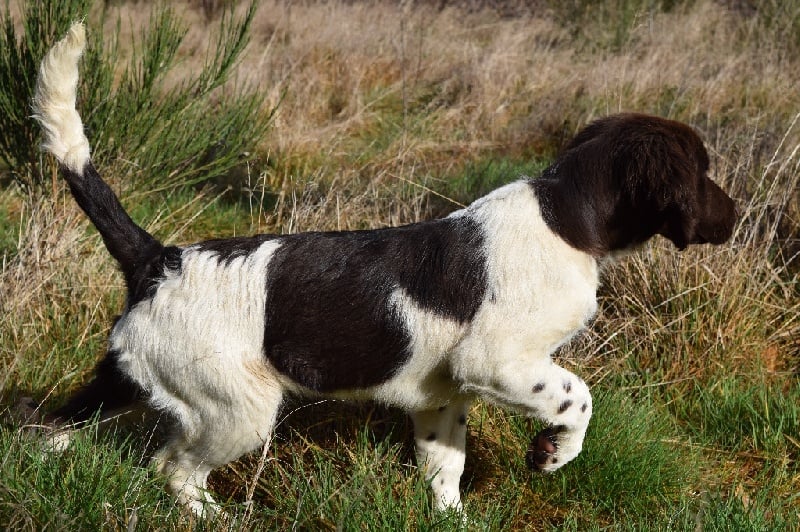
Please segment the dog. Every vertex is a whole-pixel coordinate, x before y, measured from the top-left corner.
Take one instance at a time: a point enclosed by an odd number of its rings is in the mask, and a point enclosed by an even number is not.
[[[123,274],[128,293],[124,310],[111,329],[106,356],[98,363],[94,378],[47,418],[55,427],[69,427],[142,403],[174,420],[173,433],[154,459],[176,498],[201,517],[220,510],[206,488],[208,473],[269,441],[282,401],[288,394],[377,401],[409,412],[413,421],[417,458],[438,509],[462,508],[458,484],[464,468],[467,415],[476,397],[544,421],[548,426],[532,439],[525,463],[534,470],[553,471],[579,455],[592,411],[591,391],[582,379],[554,363],[550,356],[586,326],[597,311],[596,293],[601,266],[617,255],[636,248],[660,234],[681,250],[692,244],[722,244],[731,237],[737,218],[735,202],[708,177],[709,157],[701,139],[687,124],[640,114],[622,114],[600,119],[582,129],[541,176],[507,184],[446,217],[403,226],[371,230],[268,235],[211,240],[185,246],[165,246],[133,221],[94,167],[76,102],[78,63],[85,45],[85,27],[77,22],[42,60],[33,107],[44,134],[43,149],[54,155],[76,201],[94,225]]]

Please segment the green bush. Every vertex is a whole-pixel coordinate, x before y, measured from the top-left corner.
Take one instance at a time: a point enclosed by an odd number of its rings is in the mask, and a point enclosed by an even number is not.
[[[153,10],[146,31],[133,43],[131,59],[117,78],[119,38],[104,36],[102,28],[108,18],[104,9],[96,20],[89,20],[89,45],[82,63],[78,102],[97,165],[128,176],[137,188],[152,190],[191,184],[222,175],[241,163],[244,156],[267,129],[271,113],[261,110],[261,100],[256,91],[243,91],[231,98],[226,86],[226,98],[219,97],[222,86],[230,82],[231,73],[247,43],[256,3],[252,2],[240,21],[229,10],[221,17],[216,39],[211,39],[205,65],[198,74],[174,76],[182,79],[176,83],[167,83],[167,75],[178,66],[177,52],[188,31],[172,10],[166,7]],[[30,117],[30,103],[39,62],[48,48],[65,33],[72,21],[89,16],[93,2],[86,0],[48,0],[26,3],[21,35],[17,34],[7,5],[0,42],[0,131],[0,158],[11,169],[13,178],[28,189],[44,183],[47,173],[42,166],[39,150],[39,127]]]

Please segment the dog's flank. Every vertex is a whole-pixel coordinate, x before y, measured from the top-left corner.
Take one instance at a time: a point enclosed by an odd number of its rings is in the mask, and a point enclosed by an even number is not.
[[[112,329],[106,358],[98,364],[95,379],[49,419],[59,423],[78,422],[143,399],[175,421],[174,432],[155,460],[178,499],[199,515],[218,509],[205,485],[209,472],[268,442],[285,393],[375,400],[407,410],[413,418],[418,462],[431,486],[437,508],[461,508],[459,480],[464,468],[466,424],[470,405],[477,396],[544,421],[549,426],[533,438],[526,461],[533,470],[553,471],[579,454],[592,412],[592,397],[584,380],[552,362],[552,353],[584,328],[596,311],[600,261],[662,234],[681,249],[691,244],[725,242],[736,223],[734,202],[707,177],[708,158],[701,140],[688,126],[656,117],[628,114],[597,120],[580,133],[541,178],[510,183],[443,219],[369,231],[268,235],[207,241],[184,247],[165,247],[133,222],[90,161],[90,150],[75,104],[77,64],[86,39],[79,24],[43,59],[34,106],[45,133],[44,148],[56,156],[74,197],[96,227],[126,278],[128,293],[125,309]]]

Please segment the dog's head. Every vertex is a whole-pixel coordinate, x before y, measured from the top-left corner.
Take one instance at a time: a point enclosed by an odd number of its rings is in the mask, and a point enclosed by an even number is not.
[[[545,172],[542,184],[536,187],[545,193],[545,216],[552,228],[574,246],[598,256],[635,247],[657,234],[667,237],[680,250],[691,244],[721,244],[730,238],[737,218],[735,204],[708,176],[709,157],[699,136],[686,124],[651,116],[634,114],[622,114],[601,119],[589,125],[570,142],[552,167]]]

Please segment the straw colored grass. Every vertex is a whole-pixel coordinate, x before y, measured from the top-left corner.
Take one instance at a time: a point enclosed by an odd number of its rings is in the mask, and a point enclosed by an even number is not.
[[[164,240],[177,243],[230,234],[378,227],[415,221],[448,212],[522,171],[535,174],[578,129],[596,117],[620,111],[648,112],[688,122],[699,130],[711,152],[714,177],[737,201],[743,216],[731,244],[677,252],[660,239],[606,271],[600,296],[601,312],[590,331],[558,353],[558,360],[598,389],[598,412],[588,433],[587,454],[555,475],[532,481],[522,462],[531,422],[479,404],[470,423],[466,508],[489,529],[641,527],[786,529],[799,526],[800,400],[800,93],[796,89],[800,44],[791,37],[800,25],[800,14],[774,1],[747,10],[735,2],[704,0],[677,2],[531,2],[522,15],[507,17],[476,2],[421,3],[263,0],[253,22],[251,41],[232,80],[215,97],[223,99],[242,87],[257,86],[265,113],[278,108],[250,163],[199,188],[155,194],[130,184],[122,197],[135,217]],[[4,405],[28,394],[57,403],[86,378],[102,349],[107,327],[123,299],[121,282],[101,243],[63,189],[47,197],[27,194],[4,182],[0,197],[0,254],[0,375]],[[456,526],[457,520],[432,514],[411,459],[408,422],[397,411],[326,404],[300,408],[284,421],[270,450],[247,457],[212,477],[214,488],[242,517],[241,526],[335,528]],[[201,68],[219,10],[203,10],[203,2],[174,2],[176,13],[190,27],[167,85]],[[110,3],[110,14],[121,16],[120,57],[129,57],[128,43],[147,26],[149,2]],[[154,527],[166,504],[155,487],[139,501],[139,520]],[[48,522],[22,503],[0,509],[31,528]],[[4,460],[20,464],[30,445],[4,433]],[[125,160],[110,158],[102,172],[119,181],[129,175]],[[111,522],[130,525],[131,509],[113,509]],[[170,526],[191,526],[167,510]],[[379,493],[380,506],[370,502],[365,490]],[[18,479],[27,491],[47,489]]]

